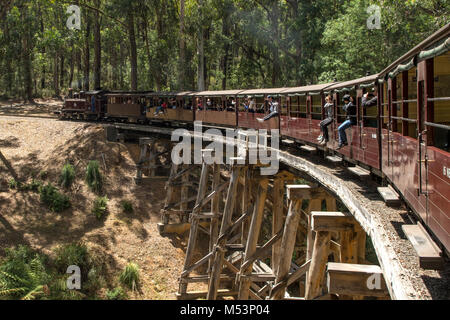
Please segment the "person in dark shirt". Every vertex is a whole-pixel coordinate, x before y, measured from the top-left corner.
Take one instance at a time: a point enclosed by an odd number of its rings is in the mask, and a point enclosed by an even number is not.
[[[331,96],[327,96],[325,100],[326,100],[326,104],[323,107],[325,111],[326,119],[321,122],[320,125],[322,133],[322,134],[323,135],[318,138],[320,144],[322,145],[326,145],[329,140],[328,126],[330,126],[333,122],[333,110],[334,106],[332,102],[333,101]]]
[[[345,104],[343,108],[347,115],[347,118],[345,122],[340,126],[338,130],[339,132],[339,147],[336,149],[339,150],[343,148],[343,147],[348,146],[348,142],[347,137],[345,130],[351,127],[352,126],[357,124],[356,117],[356,107],[353,102],[355,100],[349,95],[345,95],[343,99],[343,101]]]

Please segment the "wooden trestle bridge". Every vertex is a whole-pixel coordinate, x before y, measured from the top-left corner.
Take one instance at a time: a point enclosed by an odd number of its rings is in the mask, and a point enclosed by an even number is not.
[[[210,164],[205,160],[214,150],[203,149],[203,163],[195,165],[178,165],[172,164],[166,187],[167,196],[159,227],[161,233],[179,233],[190,232],[183,271],[180,276],[177,298],[182,299],[214,299],[230,297],[242,300],[288,299],[295,300],[332,299],[361,299],[369,297],[377,299],[390,299],[393,286],[387,286],[382,268],[366,261],[366,232],[352,213],[338,211],[336,197],[317,183],[306,181],[304,175],[300,176],[290,171],[282,170],[271,176],[261,175],[261,164],[248,164],[250,148],[248,139],[238,158],[232,158],[227,165]],[[171,146],[166,143],[164,150],[156,148],[157,138],[141,138],[141,157],[138,165],[137,182],[142,181],[144,171],[154,180],[156,170],[160,165],[167,167],[167,161],[162,164],[156,159],[165,156],[170,159]],[[189,284],[204,283],[205,291],[189,291]]]

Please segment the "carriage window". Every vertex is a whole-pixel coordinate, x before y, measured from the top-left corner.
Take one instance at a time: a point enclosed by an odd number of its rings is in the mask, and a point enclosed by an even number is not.
[[[322,108],[321,103],[322,103],[321,99],[321,95],[312,95],[311,98],[311,107],[312,105],[311,111],[312,119],[317,120],[322,120]]]
[[[408,71],[408,98],[407,109],[408,113],[407,118],[410,119],[407,123],[408,125],[408,136],[416,139],[418,138],[417,125],[417,118],[418,120],[417,113],[417,68],[415,67]]]
[[[364,125],[365,127],[376,128],[378,127],[378,106],[371,106],[373,107],[366,108],[362,108],[362,113],[364,121]],[[374,88],[372,87],[367,89],[371,93]]]
[[[281,115],[286,116],[287,116],[287,105],[288,97],[284,96],[281,96],[280,101],[280,105]]]
[[[395,81],[395,85],[393,98],[392,105],[393,110],[392,116],[394,131],[402,134],[403,122],[397,118],[403,118],[402,106],[403,100],[403,88],[402,73],[401,73],[396,77]]]
[[[307,118],[307,112],[308,114],[307,105],[307,97],[305,96],[300,96],[299,99],[299,108],[298,112],[297,117],[303,118]]]
[[[291,97],[290,98],[290,117],[298,117],[299,105],[299,97],[297,96],[293,96]]]
[[[450,129],[449,131],[447,126],[450,126],[450,51],[448,51],[444,54],[435,58],[434,59],[434,98],[436,99],[434,102],[434,121],[432,121],[441,127],[434,127],[434,145],[439,148],[449,152]]]
[[[257,97],[255,98],[256,106],[256,113],[265,113],[265,98],[263,97]]]

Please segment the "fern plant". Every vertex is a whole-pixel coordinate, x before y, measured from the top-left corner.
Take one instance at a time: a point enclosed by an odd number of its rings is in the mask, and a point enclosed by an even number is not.
[[[102,219],[106,213],[107,211],[107,206],[109,199],[106,197],[99,197],[95,200],[94,205],[92,211],[92,212],[97,218],[98,219]]]
[[[60,182],[61,186],[67,189],[70,188],[73,183],[75,179],[75,170],[73,166],[69,164],[66,164],[63,168],[61,173]]]
[[[65,195],[60,193],[52,184],[48,184],[48,185],[41,187],[39,191],[40,193],[40,198],[41,202],[48,206],[52,212],[61,212],[67,209],[71,206],[69,198]]]
[[[132,263],[128,263],[124,270],[119,276],[119,280],[121,283],[129,288],[134,291],[137,287],[139,283],[140,277],[139,272],[139,268],[137,264],[130,262]]]
[[[102,176],[100,172],[99,165],[98,161],[90,161],[88,164],[86,171],[86,181],[90,189],[94,192],[99,193],[102,191],[103,185]]]
[[[50,280],[50,276],[47,272],[44,263],[44,258],[38,254],[33,252],[27,247],[23,246],[19,246],[18,249],[6,249],[7,255],[5,260],[0,266],[0,296],[10,299],[33,300],[49,294],[48,286],[47,285]]]

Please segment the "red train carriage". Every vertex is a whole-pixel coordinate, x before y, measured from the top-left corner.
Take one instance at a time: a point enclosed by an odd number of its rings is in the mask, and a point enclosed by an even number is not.
[[[111,93],[105,95],[107,102],[106,112],[105,117],[109,120],[114,120],[127,122],[134,123],[145,123],[146,119],[146,95],[149,93],[143,92],[139,93]]]
[[[194,94],[194,98],[195,121],[201,121],[206,124],[215,124],[230,127],[237,127],[238,123],[236,108],[239,106],[238,96],[243,90],[226,90],[224,91],[205,91]]]
[[[273,118],[264,122],[258,122],[256,118],[263,118],[269,113],[267,96],[271,95],[279,104],[280,114],[286,113],[287,107],[287,101],[285,96],[280,94],[288,88],[274,88],[272,89],[259,89],[243,91],[239,93],[240,101],[238,112],[238,121],[239,127],[246,128],[251,128],[259,130],[266,129],[266,130],[275,129],[280,129],[280,118]],[[245,110],[244,103],[248,104],[252,102],[252,99],[255,104],[255,113],[248,111],[250,110]],[[250,100],[247,103],[246,100]]]
[[[330,86],[332,84],[323,84],[319,85],[316,85],[292,88],[285,90],[282,94],[287,103],[287,109],[284,108],[280,116],[281,128],[281,134],[284,136],[288,136],[303,142],[307,142],[316,144],[317,142],[316,138],[321,134],[319,125],[323,118],[322,106],[324,105],[324,99],[323,90]]]
[[[153,93],[147,96],[147,105],[146,118],[153,122],[194,122],[193,99],[193,92],[181,92],[177,93],[163,92]],[[164,106],[166,108],[160,108]]]
[[[379,129],[379,104],[368,108],[362,108],[362,101],[363,95],[368,91],[372,91],[376,96],[378,93],[378,75],[372,75],[355,80],[339,83],[331,86],[325,90],[327,94],[332,93],[335,106],[334,119],[334,125],[332,137],[328,147],[333,150],[338,149],[339,141],[338,128],[346,119],[346,114],[343,109],[344,104],[342,98],[348,94],[354,98],[353,103],[357,106],[356,120],[357,124],[346,130],[349,145],[339,151],[346,159],[374,169],[375,173],[381,174],[380,130]]]
[[[449,208],[450,190],[450,155],[449,151],[450,125],[450,25],[447,25],[399,59],[381,73],[385,79],[379,84],[382,91],[382,137],[383,171],[387,177],[401,193],[410,206],[433,232],[449,252],[450,250],[450,212]]]

